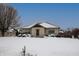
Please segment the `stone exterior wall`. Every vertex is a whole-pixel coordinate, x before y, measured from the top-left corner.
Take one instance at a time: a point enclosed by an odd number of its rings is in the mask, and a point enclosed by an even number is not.
[[[33,27],[31,30],[31,35],[34,37],[38,36],[36,34],[36,30],[39,29],[39,37],[43,37],[45,34],[45,29],[42,27]]]
[[[57,28],[47,28],[49,29],[42,27],[33,27],[29,29],[25,28],[21,29],[21,32],[19,33],[29,34],[30,31],[31,36],[36,37],[37,37],[36,32],[37,28],[39,31],[39,37],[43,37],[50,34],[49,31],[52,30],[54,32],[52,33],[51,31],[51,34],[53,34],[57,35],[59,33],[59,29]]]
[[[20,31],[20,33],[25,33],[26,34],[30,32],[32,30],[25,28],[21,28]]]
[[[45,35],[54,34],[57,35],[59,33],[59,29],[58,28],[48,28],[48,29],[45,29],[45,31],[46,32]],[[49,33],[50,30],[52,31],[51,33]],[[52,33],[52,32],[54,32]]]

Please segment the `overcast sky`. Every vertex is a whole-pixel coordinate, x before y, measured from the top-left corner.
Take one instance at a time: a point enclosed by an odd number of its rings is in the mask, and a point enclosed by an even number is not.
[[[24,3],[22,4],[16,3],[18,4],[10,4],[15,8],[16,8],[18,12],[21,17],[21,20],[24,25],[28,25],[36,22],[46,22],[53,23],[58,25],[62,28],[68,28],[79,27],[79,4],[54,4],[56,3],[52,4],[54,3],[50,4],[51,3],[47,4],[29,4],[25,3],[24,5]]]

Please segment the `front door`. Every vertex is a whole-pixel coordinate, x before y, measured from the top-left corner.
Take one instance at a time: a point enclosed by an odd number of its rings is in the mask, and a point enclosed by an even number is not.
[[[39,34],[39,29],[36,29],[36,35],[38,38]]]

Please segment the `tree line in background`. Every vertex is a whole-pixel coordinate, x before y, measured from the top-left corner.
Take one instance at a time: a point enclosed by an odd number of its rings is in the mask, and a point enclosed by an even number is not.
[[[74,28],[70,30],[66,30],[62,33],[60,33],[56,36],[59,37],[68,37],[73,38],[71,37],[75,38],[79,38],[79,28]]]

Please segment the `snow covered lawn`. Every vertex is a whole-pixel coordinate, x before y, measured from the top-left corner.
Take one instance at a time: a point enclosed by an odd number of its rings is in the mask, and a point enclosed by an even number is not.
[[[43,56],[61,56],[59,55],[64,56],[62,55],[67,56],[79,56],[79,40],[78,39],[64,38],[59,38],[51,37],[39,38],[35,38],[21,37],[0,37],[0,55],[7,56],[11,56],[9,55],[14,56],[20,56],[21,52],[23,47],[26,46],[26,52],[34,55]]]

